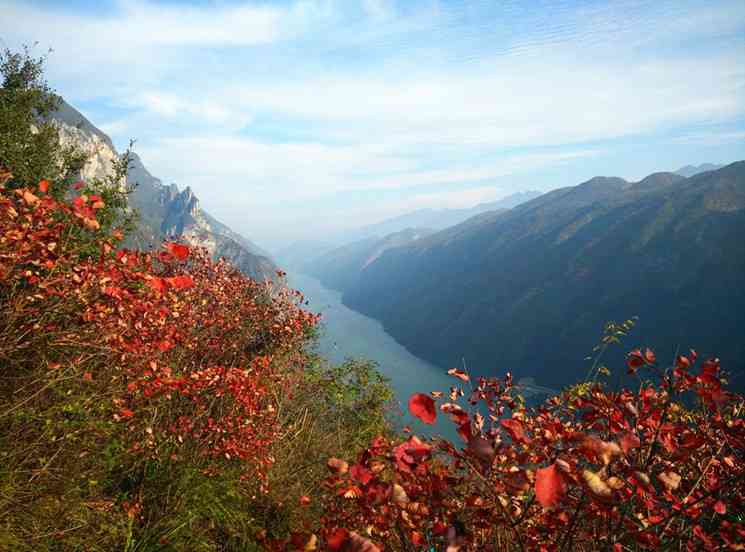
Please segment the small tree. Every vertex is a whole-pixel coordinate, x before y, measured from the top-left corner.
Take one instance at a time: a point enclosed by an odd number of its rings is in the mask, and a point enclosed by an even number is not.
[[[53,117],[63,101],[49,86],[44,77],[46,56],[33,57],[27,45],[19,53],[6,49],[0,54],[0,76],[2,83],[0,90],[0,170],[11,174],[4,186],[11,189],[36,185],[39,181],[47,181],[50,194],[60,200],[71,191],[87,198],[93,198],[91,205],[98,201],[105,206],[96,216],[96,224],[105,229],[117,227],[126,232],[133,228],[134,213],[129,209],[126,197],[129,190],[123,185],[130,161],[130,148],[114,163],[112,173],[86,182],[78,182],[89,155],[76,144],[63,145],[60,136],[60,127]],[[82,233],[78,238],[85,239],[86,234]]]
[[[0,53],[0,74],[2,81],[0,92],[0,164],[14,175],[7,185],[11,187],[47,180],[55,184],[69,184],[84,166],[87,155],[73,146],[63,146],[60,142],[59,131],[50,118],[60,105],[61,99],[50,89],[43,76],[46,57],[33,58],[27,45],[20,53],[7,49]]]

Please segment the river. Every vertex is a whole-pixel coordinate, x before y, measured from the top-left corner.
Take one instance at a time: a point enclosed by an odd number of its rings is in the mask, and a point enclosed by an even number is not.
[[[399,407],[403,413],[400,425],[410,424],[415,433],[431,434],[430,430],[409,414],[407,406],[410,395],[417,392],[443,391],[446,395],[450,387],[460,382],[441,369],[413,355],[385,331],[380,322],[348,308],[341,302],[341,292],[326,288],[313,276],[297,273],[287,275],[288,284],[305,295],[308,310],[322,314],[322,325],[318,352],[334,363],[339,363],[350,357],[368,359],[377,363],[379,371],[389,379]],[[453,426],[443,415],[439,415],[436,433],[452,438],[455,434]]]

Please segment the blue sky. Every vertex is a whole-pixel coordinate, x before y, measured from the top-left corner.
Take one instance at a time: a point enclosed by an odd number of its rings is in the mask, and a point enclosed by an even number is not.
[[[0,39],[8,47],[39,41],[39,51],[52,47],[47,76],[54,88],[115,140],[119,148],[136,137],[136,150],[152,173],[164,181],[194,188],[208,212],[268,247],[299,238],[316,238],[422,207],[461,207],[496,199],[522,189],[544,190],[575,184],[599,174],[638,179],[651,172],[704,162],[725,163],[745,158],[745,4],[741,1],[591,1],[285,0],[276,2],[115,0],[111,1],[0,1]]]

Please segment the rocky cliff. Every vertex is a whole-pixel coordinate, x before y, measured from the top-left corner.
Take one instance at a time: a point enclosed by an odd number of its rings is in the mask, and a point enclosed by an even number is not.
[[[136,231],[130,239],[130,245],[145,247],[156,245],[165,239],[178,239],[193,246],[205,247],[214,258],[224,257],[248,276],[261,280],[274,277],[277,269],[267,253],[247,239],[216,220],[201,208],[198,199],[189,187],[181,191],[176,184],[165,184],[149,172],[137,155],[133,154],[130,163],[126,184],[133,189],[129,197],[130,206],[138,212]],[[60,129],[61,141],[66,144],[73,143],[89,153],[89,159],[80,176],[84,179],[101,178],[112,172],[119,155],[109,137],[66,102],[62,102],[54,118]]]

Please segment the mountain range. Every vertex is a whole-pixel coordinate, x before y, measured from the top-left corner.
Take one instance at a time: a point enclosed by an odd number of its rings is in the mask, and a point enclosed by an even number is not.
[[[723,165],[714,164],[710,163],[704,163],[696,166],[692,165],[687,165],[675,171],[675,173],[681,176],[688,177],[694,176],[701,173],[719,169],[723,167]]]
[[[336,258],[331,264],[338,264],[338,257],[365,256],[366,248],[375,249],[375,243],[380,242],[379,247],[387,248],[394,242],[401,246],[401,240],[410,232],[418,236],[453,226],[482,213],[508,209],[541,195],[536,191],[521,191],[496,201],[479,204],[473,207],[460,209],[448,208],[436,209],[426,208],[413,211],[369,225],[354,229],[347,229],[343,234],[328,237],[328,241],[304,240],[294,242],[279,251],[276,256],[280,263],[287,268],[299,270],[317,276],[330,287],[339,289],[333,278],[325,278],[322,274],[331,274],[331,267],[323,267],[322,259]],[[355,263],[350,258],[351,266]],[[400,233],[396,238],[391,236]]]
[[[342,291],[354,285],[364,269],[382,255],[387,250],[409,244],[433,233],[431,229],[408,228],[388,235],[382,238],[372,237],[354,242],[325,252],[300,266],[301,271],[317,277],[326,287]]]
[[[224,257],[245,274],[259,280],[274,279],[277,269],[269,254],[255,244],[218,221],[201,208],[198,199],[189,187],[180,190],[176,184],[167,185],[150,173],[136,154],[132,153],[125,185],[133,189],[128,198],[130,206],[138,212],[137,226],[133,236],[128,239],[129,245],[141,248],[154,246],[166,239],[177,239],[193,246],[205,247],[214,258]],[[89,153],[89,159],[82,171],[81,179],[101,178],[112,173],[114,163],[119,156],[110,138],[70,105],[63,100],[53,117],[58,125],[62,143],[74,144]]]
[[[371,237],[383,237],[393,233],[412,228],[426,228],[434,230],[439,230],[453,226],[481,213],[498,210],[509,209],[539,196],[542,192],[534,191],[521,191],[496,201],[481,203],[473,207],[460,209],[450,208],[434,209],[428,208],[420,209],[370,225],[363,227],[356,231],[355,238],[360,239]]]
[[[533,377],[543,385],[559,387],[587,375],[587,358],[600,338],[604,322],[640,318],[626,346],[647,345],[655,348],[661,361],[671,360],[677,352],[695,346],[702,355],[717,354],[740,383],[745,367],[745,181],[745,162],[737,162],[722,168],[701,172],[689,178],[673,173],[655,173],[635,183],[612,177],[597,177],[576,186],[554,190],[507,210],[486,212],[446,229],[377,251],[373,241],[356,244],[357,255],[328,252],[307,270],[343,292],[344,304],[382,322],[387,332],[416,355],[443,367],[460,366],[464,359],[473,373],[490,374],[512,371],[517,377]],[[621,361],[622,349],[606,358]]]

